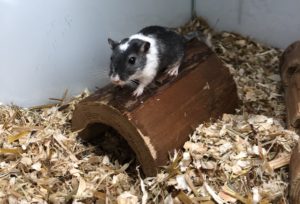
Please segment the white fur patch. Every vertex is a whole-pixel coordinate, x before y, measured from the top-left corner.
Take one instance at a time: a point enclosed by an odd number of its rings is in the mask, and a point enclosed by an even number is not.
[[[158,67],[159,63],[158,54],[158,49],[156,40],[152,37],[150,36],[146,36],[140,33],[130,36],[129,40],[119,45],[119,49],[122,51],[126,51],[128,49],[130,41],[134,39],[137,39],[148,42],[150,43],[150,47],[147,54],[146,55],[146,64],[144,68],[140,70],[137,71],[134,75],[130,76],[129,80],[139,80],[139,86],[137,92],[139,92],[138,96],[139,95],[143,92],[144,87],[145,87],[152,82],[157,72]],[[113,79],[116,80],[116,78]]]
[[[129,39],[129,41],[133,39],[138,39],[144,41],[146,41],[150,43],[150,47],[148,52],[146,56],[146,64],[144,68],[139,75],[145,80],[146,83],[150,83],[156,75],[158,66],[159,64],[158,53],[158,49],[156,40],[153,38],[139,33],[139,34],[132,35]],[[143,79],[140,80],[142,83]]]
[[[125,43],[119,45],[119,49],[122,51],[128,50],[127,49],[129,46],[129,44],[127,40]]]

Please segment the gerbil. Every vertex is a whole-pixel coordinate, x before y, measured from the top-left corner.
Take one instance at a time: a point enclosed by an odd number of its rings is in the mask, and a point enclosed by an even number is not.
[[[118,42],[108,39],[109,44],[112,50],[109,75],[112,82],[117,85],[122,86],[126,84],[134,83],[138,82],[138,86],[132,94],[137,97],[143,93],[145,87],[151,83],[157,74],[159,72],[167,69],[169,76],[175,76],[178,74],[178,70],[184,55],[184,38],[175,32],[167,28],[159,26],[150,26],[144,28],[135,34]]]

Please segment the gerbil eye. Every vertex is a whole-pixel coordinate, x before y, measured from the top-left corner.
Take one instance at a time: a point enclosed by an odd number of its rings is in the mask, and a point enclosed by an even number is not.
[[[130,57],[128,61],[128,63],[133,65],[135,62],[136,58],[134,57]]]

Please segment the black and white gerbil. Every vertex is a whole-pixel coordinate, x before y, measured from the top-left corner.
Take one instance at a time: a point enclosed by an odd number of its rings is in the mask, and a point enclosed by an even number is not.
[[[170,76],[175,76],[178,74],[178,70],[184,55],[184,38],[175,32],[167,28],[159,26],[150,26],[144,28],[135,34],[118,42],[108,39],[109,44],[112,50],[109,75],[112,82],[117,85],[122,86],[126,84],[134,83],[138,82],[138,86],[132,94],[137,97],[143,93],[145,87],[151,83],[157,74],[157,73],[166,69]]]

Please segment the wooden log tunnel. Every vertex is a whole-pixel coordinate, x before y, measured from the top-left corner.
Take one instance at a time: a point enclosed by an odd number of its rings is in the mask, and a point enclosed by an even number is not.
[[[281,75],[285,91],[285,98],[287,109],[287,122],[290,129],[300,130],[300,41],[299,41],[292,44],[287,48],[283,54],[281,61]],[[290,200],[292,204],[300,204],[300,146],[300,140],[293,151],[291,158],[289,170],[290,170]]]
[[[84,130],[79,134],[82,138],[92,134],[88,129],[93,124],[99,124],[99,127],[111,127],[115,129],[128,143],[135,153],[137,158],[141,164],[143,171],[147,176],[151,176],[155,175],[157,171],[157,167],[165,165],[168,160],[168,153],[176,149],[180,149],[189,136],[200,123],[208,120],[212,117],[216,118],[220,116],[224,113],[233,113],[238,104],[238,98],[235,83],[229,71],[209,48],[203,43],[194,39],[187,44],[185,57],[181,67],[179,75],[175,78],[168,77],[162,72],[157,78],[138,100],[132,96],[132,89],[128,87],[120,88],[109,85],[97,91],[93,94],[79,103],[76,108],[73,115],[72,126],[73,130]]]

